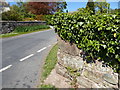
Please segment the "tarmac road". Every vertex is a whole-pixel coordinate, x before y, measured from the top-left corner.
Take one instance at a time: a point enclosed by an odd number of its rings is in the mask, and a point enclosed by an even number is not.
[[[7,38],[2,39],[2,61],[0,64],[2,64],[2,69],[1,67],[0,72],[2,75],[2,88],[34,88],[38,86],[40,81],[41,70],[43,63],[49,51],[52,46],[53,45],[57,42],[56,35],[54,31],[55,30],[45,30],[47,31],[33,32],[35,33],[26,34],[18,36]]]

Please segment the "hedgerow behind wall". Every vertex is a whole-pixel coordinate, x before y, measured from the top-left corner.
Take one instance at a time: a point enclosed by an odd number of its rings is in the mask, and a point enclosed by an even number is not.
[[[120,19],[119,15],[101,14],[99,14],[91,15],[91,13],[84,9],[80,9],[79,11],[71,14],[69,13],[59,13],[59,12],[54,15],[53,16],[50,21],[49,23],[55,27],[55,30],[56,32],[63,40],[68,41],[71,43],[75,43],[76,44],[78,48],[82,49],[87,55],[86,59],[89,60],[95,60],[97,59],[102,60],[112,67],[118,72],[119,68],[120,58],[120,23]]]

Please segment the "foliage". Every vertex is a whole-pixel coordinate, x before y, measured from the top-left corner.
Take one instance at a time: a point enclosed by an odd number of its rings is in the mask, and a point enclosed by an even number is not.
[[[10,7],[10,11],[4,12],[2,14],[2,20],[7,20],[20,21],[24,20],[26,18],[33,18],[36,16],[30,12],[29,13],[26,9],[26,3],[21,2],[17,2],[17,5],[13,5]]]
[[[86,8],[92,11],[93,11],[93,15],[95,12],[95,8],[93,0],[88,0],[88,2],[86,6]]]
[[[110,4],[105,1],[107,0],[100,1],[102,0],[96,0],[95,3],[95,7],[98,8],[98,13],[100,10],[100,13],[107,13],[108,9],[109,11],[110,5]]]
[[[3,12],[2,15],[2,20],[6,20],[9,21],[7,20],[11,21],[13,20],[14,21],[21,21],[22,19],[22,17],[18,12],[10,10],[11,11]]]
[[[55,66],[57,62],[57,55],[58,45],[56,44],[51,50],[48,55],[46,59],[45,63],[43,67],[42,77],[42,81],[46,79],[46,78],[50,73]]]
[[[120,9],[110,9],[109,13],[114,14],[119,14],[120,16]]]
[[[35,19],[38,20],[45,21],[45,15],[36,15]]]
[[[24,32],[20,32],[14,31],[10,33],[2,34],[1,33],[0,38],[6,38],[16,36],[24,34],[27,34],[35,32],[40,31],[48,30],[50,28],[46,29],[39,29],[31,31]]]
[[[40,14],[45,15],[54,14],[54,12],[61,10],[59,11],[64,11],[62,10],[66,9],[66,2],[62,2],[58,1],[60,2],[28,2],[27,5],[27,10],[32,12],[33,14],[38,15],[42,15]]]
[[[15,28],[14,32],[28,32],[37,30],[42,29],[48,29],[50,27],[46,25],[35,25],[33,26],[19,26]]]
[[[19,33],[10,32],[12,33],[0,34],[0,38],[4,38],[8,37],[17,36],[18,34]]]
[[[22,21],[34,21],[34,18],[26,18]]]
[[[33,14],[29,11],[27,11],[27,2],[17,2],[17,6],[20,8],[19,12],[19,14],[20,12],[24,19],[25,18],[35,18],[37,16]]]
[[[45,15],[45,21],[46,21],[48,25],[52,22],[51,21],[53,15]]]
[[[17,5],[13,5],[10,7],[10,11],[6,12],[3,13],[2,16],[3,17],[2,20],[6,20],[25,21],[30,19],[31,21],[31,19],[33,20],[37,19],[35,20],[45,20],[45,19],[44,15],[48,15],[53,14],[58,11],[64,12],[63,11],[65,8],[66,10],[66,5],[67,5],[65,1],[62,0],[54,2],[29,2],[31,1],[27,2],[23,2],[20,0],[21,1],[17,2]]]
[[[72,78],[73,78],[71,84],[72,86],[73,84],[74,88],[78,88],[78,85],[76,84],[77,82],[77,77],[80,76],[80,72],[78,72],[78,70],[74,68],[68,67],[64,67],[68,70],[67,71]]]
[[[48,89],[51,90],[58,90],[54,87],[56,86],[50,85],[45,85],[43,84],[40,86],[41,90],[42,90],[42,88],[45,90],[46,87],[46,90]]]
[[[50,24],[54,26],[55,28],[56,33],[63,39],[70,42],[71,43],[75,43],[78,47],[79,48],[83,49],[83,51],[85,51],[87,55],[86,59],[89,60],[94,60],[98,59],[102,60],[110,66],[114,68],[117,72],[119,70],[120,56],[120,26],[119,28],[120,20],[119,21],[120,17],[119,15],[104,14],[98,15],[100,14],[90,15],[90,12],[84,9],[82,9],[77,12],[72,14],[68,13],[59,13],[59,12],[54,15],[53,16],[51,20]]]

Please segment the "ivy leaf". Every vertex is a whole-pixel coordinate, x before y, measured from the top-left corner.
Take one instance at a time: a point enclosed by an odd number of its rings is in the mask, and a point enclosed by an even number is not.
[[[105,45],[101,45],[103,48],[104,46],[104,50],[107,46]]]
[[[116,56],[115,54],[115,58],[118,59],[119,57],[118,53]]]
[[[84,22],[78,22],[79,25],[82,26]]]
[[[114,37],[116,37],[116,33],[114,33]]]
[[[112,28],[113,27],[110,27],[106,28],[106,30],[111,30]]]
[[[102,27],[101,27],[97,29],[99,30],[98,31],[102,30]]]

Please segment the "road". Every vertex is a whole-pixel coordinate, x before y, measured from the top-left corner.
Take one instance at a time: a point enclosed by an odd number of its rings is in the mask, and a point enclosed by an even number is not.
[[[38,84],[39,86],[41,71],[41,69],[46,56],[47,55],[49,51],[52,46],[53,45],[54,45],[57,40],[56,37],[56,33],[55,35],[54,30],[46,30],[48,31],[33,32],[35,33],[26,34],[9,38],[2,39],[2,68],[0,69],[0,73],[2,73],[2,88],[33,88],[37,87]]]

